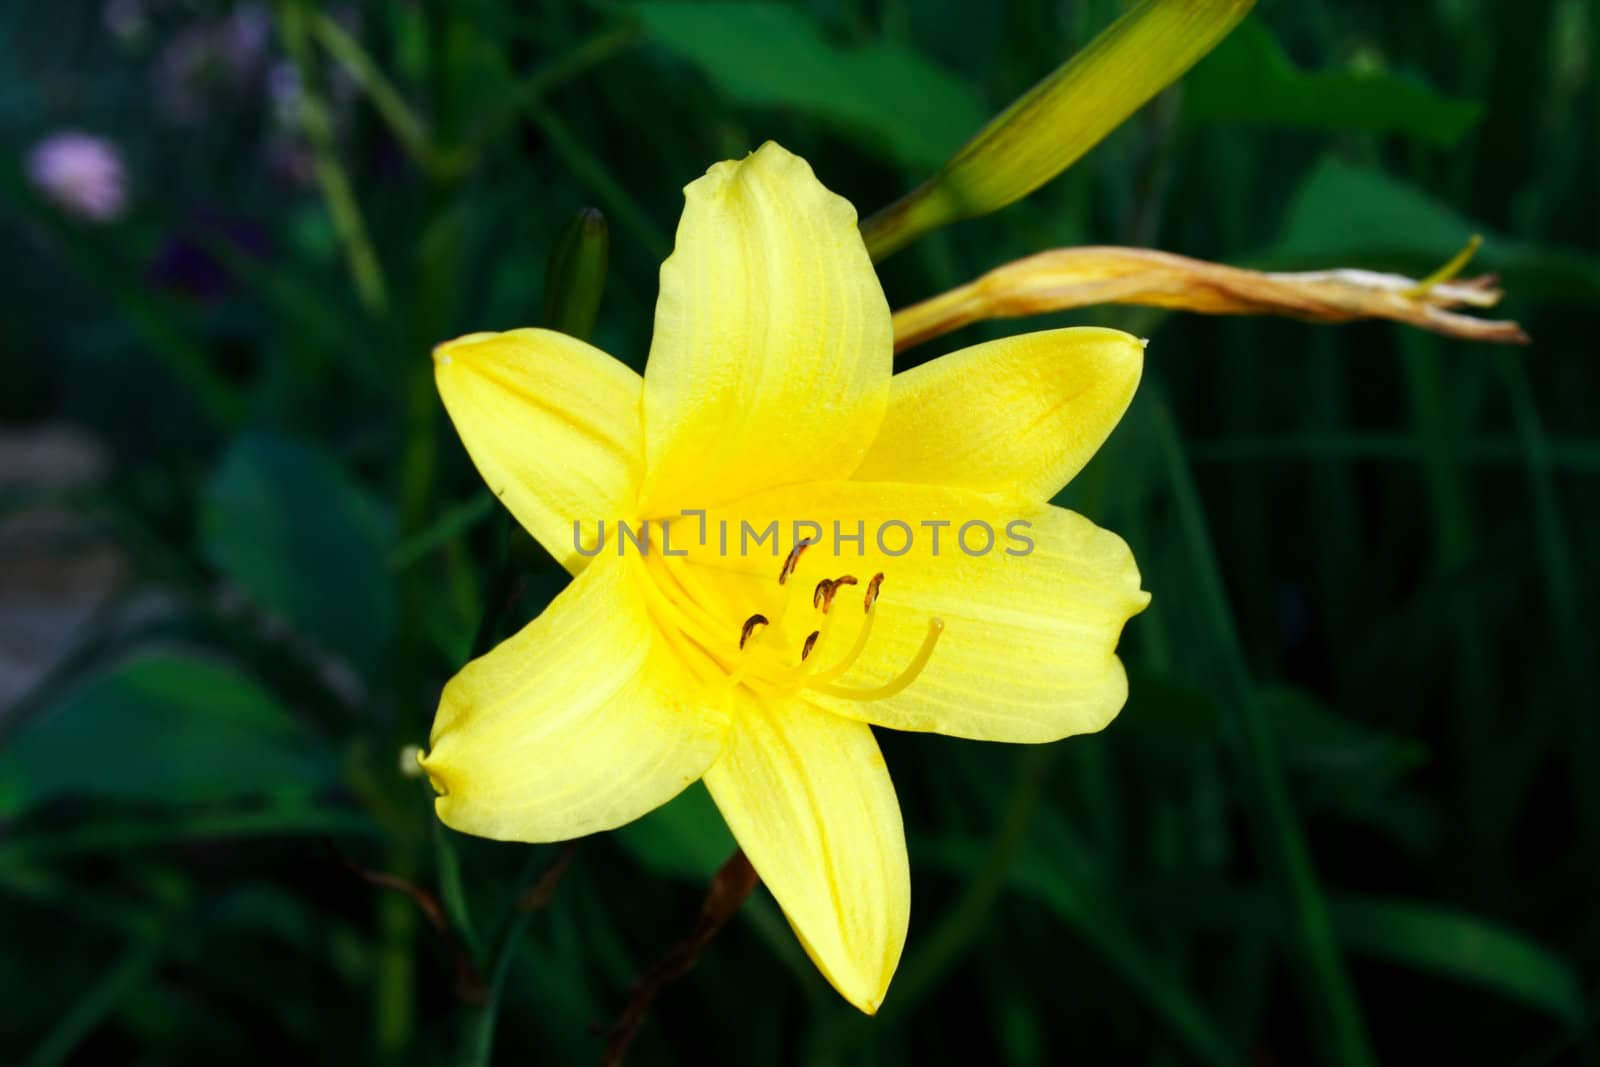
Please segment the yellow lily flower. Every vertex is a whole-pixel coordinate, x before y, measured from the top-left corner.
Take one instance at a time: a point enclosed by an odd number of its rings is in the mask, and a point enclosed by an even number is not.
[[[643,377],[589,344],[538,328],[465,336],[435,350],[436,381],[449,415],[482,476],[515,516],[575,577],[539,618],[459,673],[445,688],[423,765],[439,793],[437,815],[460,832],[537,843],[608,830],[648,813],[700,778],[818,968],[851,1003],[869,1014],[879,1007],[906,941],[910,882],[901,815],[872,725],[1007,742],[1044,742],[1105,727],[1126,701],[1126,675],[1114,651],[1124,622],[1149,602],[1124,541],[1048,501],[1090,458],[1124,413],[1142,373],[1143,343],[1116,330],[1067,328],[992,341],[893,375],[891,316],[849,203],[821,186],[805,161],[770,142],[744,160],[719,163],[688,187],[674,252],[662,267],[653,341]]]

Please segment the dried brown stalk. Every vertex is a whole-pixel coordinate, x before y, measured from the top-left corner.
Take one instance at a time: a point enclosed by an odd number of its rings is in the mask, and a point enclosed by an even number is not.
[[[691,934],[636,981],[630,989],[627,1005],[615,1023],[606,1031],[608,1039],[602,1062],[607,1067],[619,1067],[657,995],[666,984],[688,973],[728,921],[734,916],[760,880],[742,850],[736,850],[714,877],[697,923]]]
[[[1048,251],[1006,264],[962,286],[894,314],[896,351],[902,351],[970,323],[993,318],[1017,317],[1101,304],[1133,304],[1212,314],[1279,315],[1330,324],[1365,319],[1390,319],[1449,336],[1480,341],[1523,344],[1529,339],[1515,322],[1479,319],[1450,310],[1461,307],[1485,308],[1495,305],[1502,295],[1492,274],[1453,281],[1448,274],[1465,262],[1465,253],[1436,277],[1421,281],[1398,275],[1351,269],[1283,273],[1254,271],[1148,249],[1107,246],[1089,246]]]

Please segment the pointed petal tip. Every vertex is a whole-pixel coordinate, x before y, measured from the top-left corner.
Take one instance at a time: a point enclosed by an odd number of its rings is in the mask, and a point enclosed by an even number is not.
[[[434,346],[431,353],[436,368],[451,365],[462,351],[472,344],[497,336],[497,333],[480,331],[461,336]]]
[[[818,960],[819,970],[845,1001],[868,1017],[876,1016],[882,1007],[894,972],[892,967],[889,973],[875,979],[869,977],[865,971],[849,976],[840,974],[837,969],[823,968]]]
[[[415,755],[416,764],[426,776],[438,797],[443,798],[449,796],[449,790],[442,773],[431,751],[419,749]]]

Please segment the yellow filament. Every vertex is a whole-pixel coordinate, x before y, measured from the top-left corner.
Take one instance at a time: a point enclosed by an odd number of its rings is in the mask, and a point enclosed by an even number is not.
[[[865,620],[857,633],[855,641],[845,655],[835,666],[817,672],[810,677],[808,684],[814,687],[830,682],[846,673],[862,654],[868,642],[876,615],[876,611],[867,611]],[[828,621],[824,625],[824,639],[828,630],[832,625],[833,615],[830,614]],[[818,645],[823,644],[823,639],[819,639]]]
[[[653,595],[655,603],[669,615],[676,628],[686,636],[694,635],[696,643],[711,648],[716,648],[735,640],[731,635],[723,634],[709,619],[697,618],[685,609],[684,604],[657,585],[647,566],[641,563],[643,584],[648,595]],[[691,598],[685,597],[689,605],[699,607]]]
[[[921,646],[911,661],[901,673],[889,681],[876,687],[862,688],[835,685],[827,681],[812,681],[811,687],[825,695],[857,701],[880,700],[897,695],[910,685],[920,674],[926,666],[945,627],[942,619],[934,618],[929,621],[928,632]],[[868,623],[863,626],[864,631],[870,624],[872,614],[868,613]],[[858,642],[863,648],[865,642]]]
[[[930,619],[928,634],[906,668],[883,685],[861,688],[834,684],[858,662],[870,642],[877,614],[876,603],[870,604],[849,648],[832,666],[817,670],[825,648],[832,648],[839,612],[827,610],[806,657],[774,647],[794,596],[814,592],[798,584],[769,608],[773,619],[767,626],[754,628],[741,649],[738,645],[739,623],[722,609],[733,609],[727,590],[681,559],[666,557],[658,570],[641,561],[640,566],[650,604],[663,625],[667,639],[684,652],[694,650],[702,655],[689,657],[691,670],[711,687],[710,698],[717,701],[741,685],[776,699],[806,687],[836,698],[863,701],[886,699],[903,691],[923,672],[945,627],[943,619]],[[881,578],[875,576],[870,592],[875,592]]]
[[[721,636],[700,624],[683,610],[670,596],[656,586],[650,575],[646,573],[641,576],[647,599],[656,611],[665,617],[659,619],[664,639],[673,644],[686,644],[697,650],[710,662],[710,674],[698,657],[680,656],[694,675],[704,681],[715,682],[725,676],[727,655],[716,650],[723,642]]]
[[[831,613],[825,617],[809,656],[802,656],[801,661],[793,667],[768,680],[774,687],[781,690],[804,684],[808,678],[812,677],[815,664],[820,661],[819,650],[828,646],[830,634],[834,628],[836,615]],[[865,646],[864,640],[858,640],[858,646],[849,658],[851,661],[860,654],[860,648]],[[849,666],[848,662],[836,673],[843,673]],[[862,625],[864,631],[870,624],[870,620]]]
[[[1436,286],[1450,281],[1463,269],[1476,253],[1482,244],[1482,236],[1474,234],[1460,251],[1442,266],[1402,294],[1415,299],[1425,296]]]
[[[702,584],[701,576],[680,557],[662,555],[662,570],[672,581],[685,601],[696,608],[703,619],[712,627],[719,629],[724,625],[721,612],[715,608],[727,609],[731,607],[724,598],[716,596]]]

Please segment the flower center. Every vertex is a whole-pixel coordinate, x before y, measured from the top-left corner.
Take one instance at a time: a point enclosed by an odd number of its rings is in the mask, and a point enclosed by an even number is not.
[[[879,684],[859,688],[838,682],[859,661],[871,641],[885,574],[877,573],[865,582],[848,573],[802,581],[797,575],[812,541],[797,541],[779,567],[775,582],[713,560],[662,554],[638,557],[648,601],[665,637],[691,671],[720,696],[742,686],[764,699],[781,699],[809,690],[836,698],[863,701],[886,699],[904,691],[920,674],[932,656],[946,625],[941,618],[930,618],[923,643],[896,675]]]

